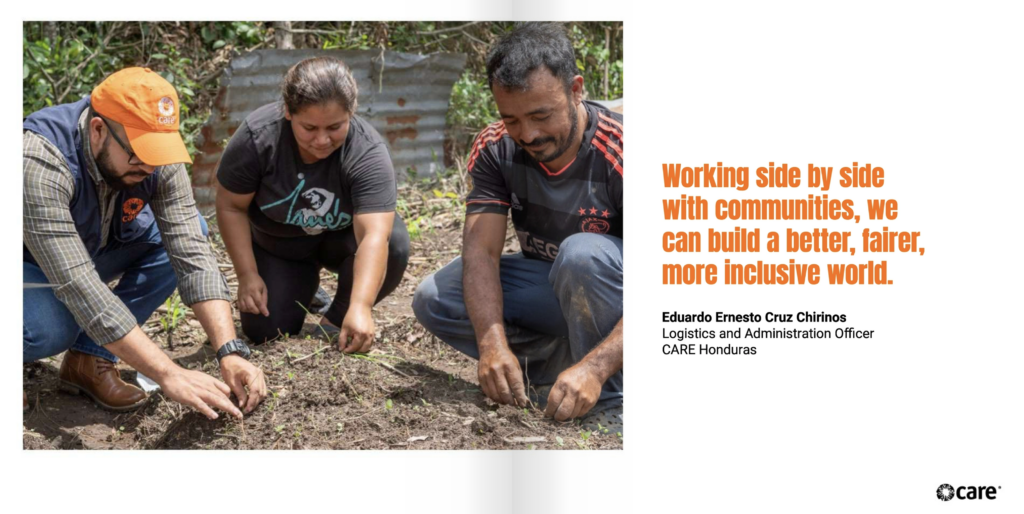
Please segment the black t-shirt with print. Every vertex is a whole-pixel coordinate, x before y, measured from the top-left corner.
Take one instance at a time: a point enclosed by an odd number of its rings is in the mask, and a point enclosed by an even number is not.
[[[374,128],[360,117],[352,115],[345,143],[328,157],[311,164],[303,163],[289,120],[285,120],[283,103],[278,102],[261,107],[249,115],[231,138],[222,156],[217,173],[218,180],[225,189],[237,194],[256,193],[248,210],[252,226],[258,233],[276,237],[297,237],[350,228],[354,214],[395,211],[397,192],[396,177],[386,145]]]
[[[574,160],[561,170],[551,170],[534,159],[509,136],[502,121],[491,124],[478,135],[471,149],[468,170],[474,186],[466,201],[466,214],[483,213],[507,214],[511,209],[513,224],[525,257],[553,261],[563,240],[573,234],[583,232],[607,234],[622,238],[623,220],[623,115],[608,110],[598,104],[584,101],[588,119],[580,149]]]

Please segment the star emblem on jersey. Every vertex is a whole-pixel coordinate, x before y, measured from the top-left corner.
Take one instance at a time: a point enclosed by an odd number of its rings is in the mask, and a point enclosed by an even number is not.
[[[603,217],[607,218],[609,215],[610,214],[608,210],[603,210],[602,213],[602,217]]]
[[[597,214],[597,210],[595,207],[591,207],[589,210],[589,211],[591,215],[595,215]]]
[[[586,209],[581,207],[578,211],[579,215],[585,215],[587,211]]]

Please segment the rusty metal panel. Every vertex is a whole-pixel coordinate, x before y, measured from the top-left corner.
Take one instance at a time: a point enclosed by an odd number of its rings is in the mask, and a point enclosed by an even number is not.
[[[193,190],[200,208],[206,213],[212,210],[215,197],[216,171],[224,145],[247,115],[257,108],[281,98],[281,82],[286,71],[297,62],[309,57],[329,55],[342,59],[351,69],[359,90],[357,114],[367,119],[387,141],[395,169],[401,181],[409,168],[419,175],[430,175],[443,168],[445,120],[452,88],[460,76],[467,58],[462,54],[433,54],[425,56],[392,52],[315,50],[259,50],[234,58],[225,70],[210,118],[203,127],[192,169]]]

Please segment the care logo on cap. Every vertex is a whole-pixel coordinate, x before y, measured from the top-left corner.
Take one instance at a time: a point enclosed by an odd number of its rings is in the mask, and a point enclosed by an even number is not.
[[[161,115],[158,119],[159,124],[170,125],[174,124],[175,120],[174,112],[175,108],[173,100],[168,95],[159,100],[158,105],[158,110]]]

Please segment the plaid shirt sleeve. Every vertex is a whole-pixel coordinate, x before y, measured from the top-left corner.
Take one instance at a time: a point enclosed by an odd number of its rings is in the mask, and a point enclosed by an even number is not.
[[[178,288],[183,302],[188,305],[212,299],[232,301],[225,278],[220,272],[209,241],[203,236],[198,212],[191,189],[191,183],[184,165],[176,164],[163,167],[157,190],[152,200],[152,208],[173,268],[178,278]]]
[[[122,338],[137,325],[133,315],[100,278],[75,226],[69,207],[74,191],[74,183],[71,172],[59,150],[39,135],[25,131],[23,138],[23,230],[24,242],[50,283],[58,286],[54,290],[56,296],[71,312],[79,325],[97,344],[104,345]]]

